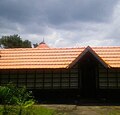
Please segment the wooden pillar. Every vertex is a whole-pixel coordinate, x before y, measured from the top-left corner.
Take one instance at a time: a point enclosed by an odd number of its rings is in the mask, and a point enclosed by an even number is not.
[[[1,74],[2,71],[0,71],[0,84],[1,86],[2,75],[1,77],[2,72]]]
[[[108,79],[109,75],[109,71],[107,67],[107,87],[109,90],[109,77]]]
[[[19,70],[17,70],[17,79],[16,77],[17,81],[17,84],[16,84],[18,88],[19,78]]]
[[[44,90],[45,82],[45,70],[43,68],[43,88]]]
[[[97,66],[96,73],[97,71],[96,75],[96,79],[97,83],[96,81],[97,85],[96,83],[97,89],[99,89],[99,83],[100,85],[99,80],[99,64],[97,64]]]
[[[26,73],[26,81],[25,79],[26,83],[25,82],[26,86],[27,88],[27,70],[25,71]]]
[[[78,73],[78,88],[81,89],[81,72],[79,64],[77,69]]]
[[[8,76],[8,84],[10,81],[10,71],[9,69]]]
[[[34,89],[36,89],[36,69],[34,72],[35,77],[34,75]]]
[[[119,88],[118,83],[119,85],[118,79],[119,81],[118,76],[118,70],[116,70],[116,84],[117,90]]]
[[[53,75],[53,69],[51,70],[52,74],[51,72],[52,75],[51,80],[51,87],[53,90],[53,78],[54,80]]]
[[[62,69],[60,69],[60,90],[62,87]]]
[[[71,69],[69,69],[69,90],[71,86]]]

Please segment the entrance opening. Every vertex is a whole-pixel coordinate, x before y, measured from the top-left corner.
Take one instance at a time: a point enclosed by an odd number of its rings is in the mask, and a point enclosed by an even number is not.
[[[96,95],[96,80],[97,66],[97,61],[93,55],[89,52],[87,52],[83,57],[81,60],[80,64],[81,74],[81,95],[84,97],[95,97]]]

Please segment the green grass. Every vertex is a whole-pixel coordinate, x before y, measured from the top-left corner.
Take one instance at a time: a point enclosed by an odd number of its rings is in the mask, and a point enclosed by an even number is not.
[[[40,106],[33,106],[26,109],[24,109],[23,108],[22,115],[56,115],[56,111],[53,109],[48,108]],[[7,115],[18,115],[19,111],[19,108],[16,106],[9,106],[7,107],[8,113]],[[0,106],[0,115],[3,115],[3,106]]]
[[[55,110],[53,109],[51,109],[39,106],[34,106],[32,107],[34,115],[51,115],[55,114]]]

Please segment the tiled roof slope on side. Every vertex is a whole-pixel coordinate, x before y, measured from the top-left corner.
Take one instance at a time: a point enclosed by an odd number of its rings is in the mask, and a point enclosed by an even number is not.
[[[25,48],[7,49],[1,49],[0,52],[1,57],[0,58],[0,69],[22,69],[42,68],[67,68],[70,63],[72,63],[72,62],[85,48],[81,47],[83,48],[50,48],[46,49],[40,48]]]
[[[103,61],[111,67],[114,68],[120,68],[120,47],[116,47],[118,46],[114,47],[92,47],[92,48],[98,55],[102,60],[105,60]]]
[[[7,49],[0,49],[0,69],[24,69],[49,68],[68,68],[70,64],[74,62],[77,57],[83,54],[81,53],[87,49],[85,47],[81,47],[81,48],[45,48],[25,48]],[[91,49],[97,54],[99,58],[97,59],[103,60],[109,67],[116,68],[120,68],[120,47],[91,47]]]

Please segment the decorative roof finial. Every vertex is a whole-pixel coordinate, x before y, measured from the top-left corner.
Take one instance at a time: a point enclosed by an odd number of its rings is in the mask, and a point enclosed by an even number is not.
[[[45,43],[44,36],[43,38],[43,43]]]

